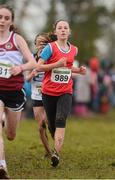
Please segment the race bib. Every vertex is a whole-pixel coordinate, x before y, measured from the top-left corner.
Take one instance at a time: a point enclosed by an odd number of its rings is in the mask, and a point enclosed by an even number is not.
[[[12,66],[12,64],[8,64],[6,63],[0,62],[0,77],[4,78],[8,78],[11,77],[10,69]]]
[[[32,90],[34,93],[34,95],[35,93],[37,97],[38,96],[42,94],[42,87],[40,85],[34,84],[33,83]]]
[[[51,76],[51,80],[52,82],[61,83],[68,83],[71,77],[71,69],[65,68],[54,68],[52,71]]]
[[[32,84],[32,93],[31,98],[37,100],[42,100],[42,93],[41,88],[42,90],[41,86],[33,86]]]

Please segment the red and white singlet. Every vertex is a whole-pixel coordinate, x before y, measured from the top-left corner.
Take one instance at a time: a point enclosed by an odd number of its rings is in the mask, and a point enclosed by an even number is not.
[[[15,76],[11,76],[10,72],[9,70],[12,66],[17,65],[23,64],[23,58],[22,54],[19,50],[16,44],[15,38],[16,34],[17,33],[11,32],[8,38],[4,43],[0,43],[0,90],[18,90],[22,89],[24,81],[24,80],[22,72],[21,74]]]

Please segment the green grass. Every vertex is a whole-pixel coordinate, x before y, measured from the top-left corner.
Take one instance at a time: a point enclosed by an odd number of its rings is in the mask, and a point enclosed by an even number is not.
[[[65,138],[64,144],[62,148],[61,154],[60,165],[56,168],[51,168],[49,159],[43,160],[44,150],[39,138],[38,134],[37,125],[35,121],[31,120],[26,120],[22,121],[18,130],[16,139],[10,143],[5,137],[5,144],[6,158],[8,166],[9,173],[12,179],[18,179],[114,179],[115,177],[115,112],[111,111],[108,115],[98,115],[91,118],[81,119],[74,117],[70,118],[67,123],[66,133]],[[49,134],[51,146],[53,142]]]

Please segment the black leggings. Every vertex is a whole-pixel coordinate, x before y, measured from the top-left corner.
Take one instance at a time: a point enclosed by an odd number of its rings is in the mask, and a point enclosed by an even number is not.
[[[42,94],[42,98],[44,107],[47,115],[48,120],[48,124],[50,132],[52,136],[53,137],[54,137],[55,129],[58,128],[65,128],[66,124],[66,120],[71,111],[72,99],[72,95],[70,94],[64,94],[60,96],[52,96],[44,94]]]

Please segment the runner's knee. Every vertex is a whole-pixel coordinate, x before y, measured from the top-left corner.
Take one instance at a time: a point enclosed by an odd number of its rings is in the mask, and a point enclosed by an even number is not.
[[[15,139],[16,135],[16,133],[12,132],[8,133],[7,134],[7,139],[11,141]]]
[[[56,119],[56,127],[60,128],[64,128],[66,125],[66,119],[62,116],[58,116]]]

